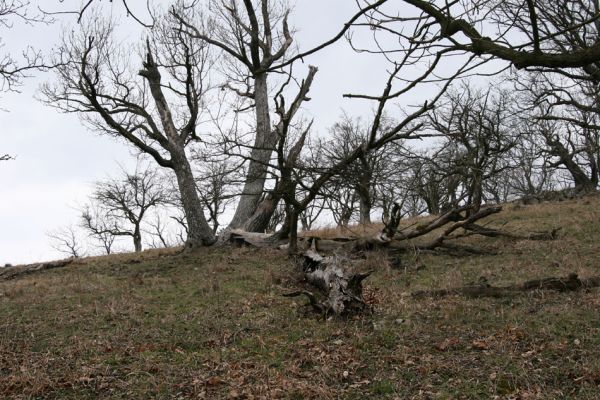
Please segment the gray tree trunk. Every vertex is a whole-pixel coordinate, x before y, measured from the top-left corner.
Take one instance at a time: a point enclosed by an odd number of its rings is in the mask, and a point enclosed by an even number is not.
[[[142,241],[140,228],[139,224],[135,226],[135,227],[133,235],[133,240],[135,252],[141,252],[142,250]]]
[[[371,224],[371,218],[372,200],[370,190],[370,179],[367,177],[362,177],[359,185],[355,188],[359,198],[359,224]]]
[[[251,232],[257,232],[264,231],[265,224],[249,224],[245,226],[256,211],[261,200],[267,175],[267,166],[275,147],[277,140],[277,135],[273,130],[271,126],[269,107],[269,100],[267,80],[267,74],[263,73],[255,77],[255,88],[254,95],[256,115],[256,134],[255,141],[250,156],[250,160],[243,190],[233,218],[229,226],[230,229],[244,229]]]
[[[265,232],[280,200],[279,196],[276,196],[271,193],[268,193],[257,206],[255,211],[245,223],[243,224],[242,229],[249,232]]]
[[[187,238],[185,244],[185,249],[191,249],[199,247],[212,245],[216,240],[213,232],[206,220],[203,210],[202,204],[197,193],[195,182],[188,159],[184,156],[174,157],[177,158],[173,168],[177,179],[182,204],[188,225]],[[181,149],[182,153],[185,150]]]

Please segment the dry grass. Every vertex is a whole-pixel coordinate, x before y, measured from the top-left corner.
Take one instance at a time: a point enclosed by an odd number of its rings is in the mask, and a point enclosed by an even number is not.
[[[87,259],[63,268],[0,283],[0,399],[186,399],[190,398],[303,399],[354,399],[377,398],[402,399],[547,399],[566,398],[597,399],[600,387],[600,293],[598,289],[575,293],[534,292],[504,299],[468,299],[453,296],[440,300],[413,300],[409,295],[413,290],[459,286],[484,276],[498,284],[572,272],[585,276],[599,275],[600,199],[589,198],[577,201],[521,207],[508,206],[508,211],[492,217],[496,225],[506,223],[505,228],[520,232],[564,226],[560,241],[536,242],[470,238],[471,242],[498,250],[498,256],[455,257],[417,253],[404,256],[400,269],[380,253],[370,254],[361,267],[376,270],[367,281],[366,295],[375,306],[374,315],[324,321],[303,307],[303,300],[284,299],[280,294],[297,284],[297,268],[279,252],[250,249],[211,249],[191,256],[168,251]]]

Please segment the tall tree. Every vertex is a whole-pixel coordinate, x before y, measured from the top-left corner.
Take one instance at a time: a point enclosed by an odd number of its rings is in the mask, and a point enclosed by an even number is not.
[[[250,153],[247,157],[248,163],[244,185],[230,228],[242,228],[249,231],[264,231],[269,219],[252,217],[259,208],[268,174],[268,167],[278,140],[278,134],[271,122],[271,97],[269,93],[269,73],[272,67],[285,61],[290,55],[293,39],[288,23],[289,7],[286,0],[262,0],[255,2],[248,0],[220,0],[211,4],[206,11],[206,17],[200,21],[194,21],[190,16],[189,11],[199,7],[197,0],[188,4],[180,2],[172,10],[173,14],[182,24],[187,35],[221,51],[224,62],[223,68],[227,81],[223,87],[233,91],[237,95],[251,101],[254,112],[255,130],[253,142],[250,146]]]
[[[137,150],[150,156],[162,167],[171,169],[175,174],[185,214],[188,230],[186,248],[192,248],[215,243],[215,236],[205,218],[186,150],[187,146],[198,138],[196,132],[199,116],[202,110],[207,70],[210,63],[208,51],[204,43],[180,34],[180,23],[170,15],[165,15],[151,33],[144,46],[145,58],[139,61],[142,67],[136,74],[130,67],[135,64],[131,59],[129,50],[116,44],[113,39],[114,27],[112,23],[91,15],[90,21],[82,21],[80,30],[66,33],[57,52],[57,83],[45,85],[42,90],[46,103],[64,112],[79,114],[84,122],[102,133],[122,139],[134,146]]]

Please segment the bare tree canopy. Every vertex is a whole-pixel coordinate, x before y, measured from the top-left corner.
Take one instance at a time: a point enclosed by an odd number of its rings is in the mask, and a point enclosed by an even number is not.
[[[82,213],[82,226],[89,234],[100,242],[106,253],[110,254],[112,245],[115,237],[123,236],[132,237],[135,252],[142,251],[142,223],[146,220],[151,209],[166,205],[171,203],[172,198],[158,177],[157,172],[147,167],[136,170],[133,174],[124,172],[121,178],[97,182],[89,204]]]
[[[479,0],[453,1],[402,0],[402,3],[410,6],[415,12],[398,15],[396,3],[388,1],[369,14],[370,18],[369,25],[374,29],[411,40],[430,43],[432,47],[450,53],[469,52],[483,57],[489,56],[508,61],[517,68],[536,67],[545,67],[554,69],[587,67],[600,60],[600,42],[597,29],[599,8],[597,0],[539,1],[529,0],[525,2]],[[419,32],[415,35],[407,34],[402,28],[402,24],[413,24],[415,20],[424,22],[424,25],[437,27],[437,29]],[[372,4],[366,1],[361,4]]]
[[[102,133],[123,139],[141,152],[149,155],[162,167],[169,168],[175,173],[189,229],[186,245],[191,248],[211,244],[215,241],[215,237],[204,216],[186,149],[197,137],[196,130],[199,116],[202,111],[206,75],[210,62],[208,50],[203,43],[180,34],[178,29],[179,23],[167,15],[154,29],[144,45],[144,60],[133,61],[130,52],[116,44],[113,37],[114,24],[99,17],[82,24],[79,32],[67,33],[57,53],[57,84],[43,86],[44,102],[64,112],[79,114],[85,123]],[[136,72],[133,68],[141,63],[141,69]]]
[[[51,245],[59,252],[71,257],[78,258],[85,255],[85,250],[81,241],[81,238],[77,231],[77,228],[73,226],[67,226],[47,232],[46,235],[51,241]]]
[[[40,52],[30,46],[22,50],[22,55],[20,59],[9,53],[0,53],[0,92],[17,90],[22,83],[22,80],[26,77],[34,70],[47,67]],[[50,20],[42,15],[35,15],[30,9],[30,5],[29,1],[23,0],[0,0],[0,32],[10,29],[16,24],[48,23]],[[0,48],[5,46],[0,35]]]

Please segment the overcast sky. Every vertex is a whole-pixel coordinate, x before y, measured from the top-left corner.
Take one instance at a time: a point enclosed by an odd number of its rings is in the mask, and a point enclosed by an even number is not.
[[[16,160],[0,163],[0,265],[32,262],[61,257],[50,245],[46,232],[64,226],[77,223],[79,213],[76,208],[84,203],[91,190],[91,183],[117,173],[120,165],[131,168],[135,163],[134,152],[126,143],[91,132],[81,124],[77,116],[61,114],[35,99],[40,84],[53,79],[52,73],[38,73],[26,80],[18,93],[1,93],[0,106],[7,111],[0,112],[0,152],[14,155]],[[367,113],[371,105],[362,101],[343,100],[342,94],[350,91],[374,93],[380,92],[384,65],[376,58],[355,54],[343,40],[305,61],[320,68],[311,91],[312,101],[305,106],[307,115],[314,118],[317,129],[324,129],[334,123],[344,109],[353,114]],[[296,41],[301,48],[309,48],[334,35],[348,18],[356,12],[355,3],[345,0],[304,0],[297,2],[291,20],[298,30]],[[12,29],[3,28],[0,34],[6,46],[0,50],[18,56],[27,45],[48,52],[56,45],[63,29],[77,29],[74,16],[61,16],[55,24],[48,26],[41,25],[25,26],[16,22]],[[119,3],[102,2],[105,12],[120,16],[122,31],[134,39],[142,34],[142,29],[125,16]],[[48,10],[53,1],[39,1]]]

